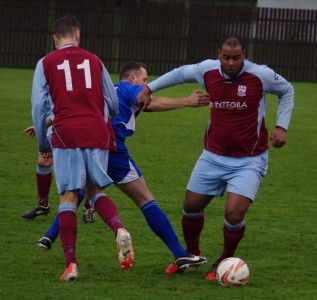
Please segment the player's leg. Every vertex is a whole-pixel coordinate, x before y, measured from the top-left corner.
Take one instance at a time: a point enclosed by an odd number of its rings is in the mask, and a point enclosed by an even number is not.
[[[66,191],[67,190],[60,194],[60,201],[58,219],[59,217],[59,228],[60,238],[62,245],[66,262],[66,268],[64,274],[59,278],[64,281],[71,281],[77,279],[78,275],[78,272],[76,256],[77,223],[76,217],[77,211],[77,190]]]
[[[229,257],[233,257],[236,250],[240,242],[243,237],[245,230],[245,220],[244,222],[245,215],[251,203],[252,203],[250,199],[241,195],[236,194],[232,193],[228,193],[225,209],[224,221],[223,232],[224,244],[222,253],[219,257],[212,265],[206,276],[206,280],[216,280],[216,271],[217,267],[222,260]]]
[[[52,157],[48,158],[44,158],[39,154],[38,161],[37,159],[36,179],[38,194],[38,202],[35,208],[30,211],[26,212],[22,215],[22,218],[27,219],[32,219],[38,216],[42,215],[46,215],[50,212],[50,208],[48,200],[49,200],[49,194],[52,178],[52,169],[53,159]]]
[[[184,259],[179,261],[184,266],[196,265],[204,263],[207,259],[198,257],[194,257],[182,248],[174,231],[168,219],[157,203],[147,187],[141,171],[135,162],[127,151],[111,152],[109,161],[108,170],[109,175],[120,190],[126,194],[141,210],[151,230],[162,240],[177,259],[186,258],[187,260]]]
[[[90,224],[94,222],[95,209],[91,207],[91,206],[88,199],[86,199],[83,206],[83,210],[82,223],[85,224]]]
[[[129,197],[139,207],[143,214],[148,224],[151,229],[156,235],[162,239],[162,240],[173,254],[175,258],[183,257],[188,255],[188,252],[181,246],[175,233],[168,219],[157,203],[153,196],[148,189],[145,182],[143,176],[137,179],[127,183],[122,184],[118,184],[117,187]]]
[[[124,227],[118,215],[117,209],[114,203],[105,193],[104,188],[113,182],[106,172],[108,168],[108,163],[109,151],[97,149],[85,149],[85,159],[87,163],[87,174],[86,195],[92,208],[94,208],[104,222],[111,228],[115,235],[117,243],[120,264],[122,269],[126,270],[130,268],[134,261],[134,252],[130,234]]]
[[[219,257],[213,264],[206,277],[209,280],[216,280],[216,269],[219,263],[224,259],[228,257],[234,256],[236,250],[244,235],[245,229],[245,215],[249,207],[253,202],[263,177],[265,176],[267,165],[267,151],[258,156],[235,159],[231,158],[228,165],[233,167],[226,167],[228,173],[224,176],[227,182],[227,199],[225,208],[223,232],[224,244],[223,250]]]
[[[77,266],[76,253],[77,223],[76,217],[77,213],[78,191],[83,190],[86,182],[86,172],[84,155],[83,154],[84,150],[78,148],[72,149],[53,148],[54,162],[54,167],[57,189],[60,196],[59,215],[59,234],[64,253],[66,264],[66,268],[64,274],[59,279],[67,281],[76,279],[78,275],[78,270]]]
[[[141,210],[151,230],[159,237],[160,237],[175,257],[183,257],[188,255],[187,251],[184,250],[179,243],[178,239],[169,221],[166,216],[160,208],[154,198],[152,194],[147,187],[141,171],[135,162],[127,152],[117,152],[115,153],[110,153],[110,157],[108,169],[108,172],[118,188],[130,198]]]
[[[238,245],[243,236],[245,229],[245,223],[244,219],[249,207],[253,202],[267,168],[267,152],[266,152],[259,156],[241,159],[240,166],[234,173],[229,176],[227,189],[228,193],[225,209],[223,233],[224,235],[224,248],[222,253],[219,258],[219,262],[225,258],[233,256]]]
[[[245,229],[245,215],[252,201],[248,198],[244,196],[233,193],[228,192],[228,194],[225,208],[224,223],[223,229],[224,241],[224,246],[223,251],[219,258],[219,262],[226,258],[234,256],[235,251],[237,248],[239,243],[243,237]]]
[[[50,227],[43,237],[37,243],[39,247],[45,250],[50,250],[53,244],[57,238],[59,233],[59,215],[57,214],[52,223]],[[77,208],[78,208],[85,197],[85,194],[81,191],[79,191],[78,196]]]
[[[119,217],[117,209],[114,203],[106,194],[104,188],[96,187],[97,186],[92,186],[86,189],[86,194],[90,204],[96,211],[101,218],[109,227],[113,232],[116,237],[118,229],[123,228],[123,226]]]
[[[52,169],[53,159],[52,157],[48,158],[44,158],[40,155],[38,159],[38,163],[36,175],[37,181],[38,195],[39,199],[38,202],[38,206],[42,206],[46,207],[49,206],[48,197],[49,199],[49,194],[52,178]]]
[[[117,185],[117,187],[129,197],[141,210],[151,230],[163,241],[175,258],[175,262],[167,268],[165,272],[167,275],[171,275],[185,268],[194,266],[198,266],[208,261],[204,257],[194,256],[183,248],[179,242],[178,238],[169,220],[166,215],[161,209],[147,187],[143,176],[129,182]]]
[[[195,255],[201,255],[200,244],[200,235],[203,229],[204,225],[204,210],[213,198],[212,196],[196,193],[190,190],[186,190],[185,199],[183,206],[182,227],[184,240],[186,244],[187,250]]]
[[[94,208],[100,217],[109,227],[113,232],[116,238],[119,257],[119,262],[122,269],[127,270],[133,265],[134,261],[134,251],[130,234],[124,227],[118,215],[117,209],[114,203],[105,193],[104,189],[98,188],[94,188],[90,187],[87,191],[87,198],[89,194],[89,201],[92,208]]]
[[[214,163],[213,159],[208,151],[204,150],[203,152],[197,161],[188,183],[183,206],[182,226],[184,239],[188,250],[197,255],[201,253],[199,244],[200,240],[200,235],[204,226],[204,210],[213,198],[215,196],[222,195],[225,190],[225,182],[222,178],[221,171],[218,164]]]

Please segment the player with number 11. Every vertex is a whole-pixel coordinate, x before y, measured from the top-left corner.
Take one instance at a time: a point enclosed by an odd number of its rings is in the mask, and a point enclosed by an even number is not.
[[[60,197],[59,215],[60,237],[66,261],[66,270],[60,279],[67,281],[78,279],[78,270],[75,252],[76,243],[77,223],[76,219],[78,191],[85,190],[87,198],[105,223],[111,228],[116,237],[120,264],[123,269],[129,269],[134,261],[134,253],[130,235],[124,228],[120,220],[114,203],[105,195],[105,188],[113,182],[107,174],[109,150],[114,148],[114,134],[109,120],[116,117],[118,110],[118,98],[109,74],[98,57],[91,53],[79,47],[80,35],[80,24],[74,16],[65,16],[56,20],[54,26],[54,39],[56,50],[48,54],[38,62],[34,75],[32,91],[32,115],[40,153],[43,157],[50,156],[53,150],[54,169],[58,192]],[[45,122],[49,113],[52,120],[52,146],[47,138]]]

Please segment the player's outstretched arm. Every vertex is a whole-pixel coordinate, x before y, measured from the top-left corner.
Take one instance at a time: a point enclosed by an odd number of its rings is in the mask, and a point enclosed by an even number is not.
[[[193,108],[197,107],[206,106],[210,103],[208,94],[203,92],[199,90],[195,90],[187,97],[177,98],[173,98],[158,96],[153,98],[148,107],[145,111],[150,112],[155,112],[166,111],[180,108],[189,107],[193,107]]]
[[[146,111],[152,99],[151,94],[152,93],[148,86],[145,86],[142,92],[139,93],[137,97],[137,102],[140,108],[141,106],[142,108],[143,109],[141,110]]]

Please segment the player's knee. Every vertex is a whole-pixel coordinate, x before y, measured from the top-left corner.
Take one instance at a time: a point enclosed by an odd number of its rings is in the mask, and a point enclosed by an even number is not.
[[[183,213],[186,214],[196,213],[200,211],[199,210],[196,206],[195,204],[190,201],[187,200],[189,199],[186,199],[183,204]]]
[[[193,200],[193,199],[186,197],[184,202],[183,205],[183,214],[186,215],[191,215],[202,214],[204,210],[205,207],[201,205],[202,204],[198,202]]]
[[[237,224],[243,221],[244,219],[245,214],[237,210],[231,209],[227,209],[225,212],[225,216],[224,216],[226,221],[231,224]]]
[[[211,196],[202,195],[191,193],[187,193],[183,204],[183,210],[188,213],[198,213],[203,212],[205,208],[210,202],[212,198]]]
[[[52,166],[53,162],[53,158],[52,157],[48,158],[44,158],[40,156],[39,155],[37,162],[37,164],[41,167],[48,167]]]

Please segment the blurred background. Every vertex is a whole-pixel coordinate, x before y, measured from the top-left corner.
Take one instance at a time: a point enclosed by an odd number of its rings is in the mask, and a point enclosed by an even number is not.
[[[67,0],[0,0],[0,67],[34,68],[39,59],[54,49],[52,37],[52,25],[55,19],[67,14],[74,14],[81,22],[81,46],[99,56],[110,72],[117,74],[122,63],[129,60],[143,61],[148,67],[150,74],[158,75],[184,64],[195,63],[209,58],[216,59],[220,39],[231,32],[239,35],[246,41],[247,58],[260,64],[266,64],[291,81],[308,81],[313,82],[317,80],[317,0],[182,0]]]

